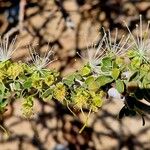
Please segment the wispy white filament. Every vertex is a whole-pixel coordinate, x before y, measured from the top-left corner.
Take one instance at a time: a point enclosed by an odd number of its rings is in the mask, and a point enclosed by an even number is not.
[[[100,67],[99,65],[101,60],[105,54],[106,51],[103,47],[104,42],[106,35],[105,33],[104,35],[98,44],[97,48],[96,45],[97,44],[91,44],[93,45],[89,48],[87,45],[87,50],[88,51],[84,52],[84,56],[83,56],[78,53],[77,54],[87,63],[88,63],[94,73],[99,73],[100,71]]]
[[[129,48],[130,46],[132,46],[127,44],[130,36],[125,37],[123,34],[121,38],[118,42],[119,37],[118,39],[118,29],[115,30],[115,34],[114,41],[111,35],[110,30],[108,30],[108,34],[107,35],[105,38],[104,43],[105,41],[105,46],[107,50],[108,53],[112,53],[116,56],[124,54]],[[104,33],[106,33],[105,29],[103,29]]]
[[[48,51],[49,50],[46,51],[43,57],[38,54],[33,47],[29,46],[29,50],[32,61],[34,66],[35,66],[36,70],[40,70],[39,71],[47,66],[55,60],[51,60],[51,58],[49,58],[53,55],[53,51],[52,50]]]
[[[3,40],[0,36],[0,61],[3,62],[9,60],[12,56],[15,51],[18,47],[19,46],[15,47],[15,43],[17,38],[17,36],[13,39],[12,39],[11,43],[9,40],[9,36],[4,37]]]
[[[130,44],[132,45],[132,49],[137,51],[140,57],[148,62],[149,62],[150,58],[150,34],[149,30],[150,24],[149,20],[145,31],[144,29],[143,31],[142,15],[140,15],[140,24],[138,25],[136,25],[136,35],[133,35],[128,26],[125,21],[125,24],[128,30],[130,35],[131,35],[131,38],[132,42]]]
[[[79,54],[79,55],[85,62],[89,64],[93,71],[93,72],[97,73],[101,73],[100,64],[101,60],[106,56],[110,54],[114,54],[116,56],[124,54],[131,46],[132,45],[128,45],[128,41],[130,37],[130,35],[129,35],[126,37],[125,38],[124,34],[118,42],[118,29],[116,29],[115,34],[114,41],[109,30],[107,33],[103,27],[103,29],[104,35],[98,44],[97,48],[96,49],[96,45],[93,44],[92,48],[88,48],[87,46],[87,53],[85,53],[86,56],[84,57]]]

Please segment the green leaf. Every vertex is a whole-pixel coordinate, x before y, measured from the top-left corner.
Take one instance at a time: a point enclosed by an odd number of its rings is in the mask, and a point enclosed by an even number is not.
[[[5,89],[5,85],[1,82],[0,83],[0,94],[3,93],[4,93]]]
[[[19,82],[16,82],[8,84],[10,85],[11,91],[15,91],[20,90],[21,87]]]
[[[71,87],[75,82],[74,83],[75,77],[74,73],[73,75],[71,75],[67,76],[64,80],[63,78],[63,83],[67,85],[69,87]]]
[[[22,65],[24,71],[28,73],[32,73],[33,72],[33,68],[32,68],[28,65],[24,63]]]
[[[26,89],[28,89],[32,87],[32,80],[33,79],[29,78],[23,83],[23,87]]]
[[[1,81],[0,84],[0,99],[3,99],[5,92],[6,87],[5,86]]]
[[[116,80],[119,76],[120,74],[120,70],[118,68],[114,68],[111,73],[112,77]]]
[[[15,90],[20,90],[21,88],[21,86],[19,82],[15,82]]]
[[[94,77],[92,76],[88,77],[85,81],[85,82],[87,85],[89,90],[93,91],[97,91],[99,88],[99,86],[97,82],[96,82]]]
[[[42,93],[42,99],[48,101],[46,100],[51,100],[52,98],[52,89],[50,88],[48,89]]]
[[[111,71],[112,65],[112,59],[109,57],[105,57],[104,59],[103,57],[101,64],[102,62],[101,66],[101,70],[104,72]]]
[[[124,63],[124,62],[123,58],[118,57],[115,59],[115,63],[119,66],[123,65]]]
[[[106,76],[102,75],[104,76],[99,76],[96,80],[97,84],[98,82],[99,87],[100,87],[112,82],[113,80],[114,79],[109,76]]]
[[[36,71],[32,74],[31,79],[35,80],[39,80],[40,78],[40,72]]]
[[[102,106],[103,102],[103,98],[105,94],[103,91],[99,91],[101,92],[96,94],[95,93],[91,93],[92,98],[91,101],[91,107],[92,111],[97,112],[100,107]]]
[[[4,67],[5,66],[5,62],[0,62],[0,69]]]
[[[0,113],[4,113],[6,109],[7,103],[8,105],[8,100],[6,99],[0,99]]]
[[[127,55],[129,58],[133,58],[138,55],[137,51],[133,50],[129,50],[127,51]]]
[[[118,79],[117,81],[116,79],[116,89],[117,89],[119,93],[123,93],[124,91],[124,82],[122,80]]]
[[[6,99],[4,99],[0,101],[0,107],[3,108],[7,106],[8,102]]]
[[[89,76],[85,81],[86,84],[88,85],[92,84],[95,80],[93,76]]]
[[[81,70],[81,74],[82,76],[86,76],[90,74],[91,72],[90,68],[86,66],[84,66]]]
[[[91,91],[95,91],[96,92],[99,88],[99,86],[95,80],[92,84],[88,85],[88,89]]]
[[[102,65],[106,66],[107,67],[111,67],[112,65],[112,59],[109,57],[104,57],[102,60]]]
[[[141,58],[137,57],[134,57],[131,61],[131,69],[135,70],[140,69],[141,62]]]

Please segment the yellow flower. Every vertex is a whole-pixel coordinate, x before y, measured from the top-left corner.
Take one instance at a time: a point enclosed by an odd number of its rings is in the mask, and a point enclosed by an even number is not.
[[[40,80],[36,79],[32,81],[32,86],[35,88],[41,90],[39,89],[43,89],[42,88],[43,83],[42,80],[38,79]]]
[[[90,96],[91,95],[89,102],[89,106],[92,111],[97,112],[100,107],[101,107],[103,103],[103,99],[106,95],[106,93],[102,91],[98,92],[100,93],[90,92]]]
[[[23,115],[27,118],[30,118],[33,114],[33,98],[34,97],[30,96],[25,99],[24,100],[22,104],[22,111]]]
[[[78,88],[78,90],[77,88],[75,92],[77,93],[72,97],[72,99],[73,101],[78,108],[87,107],[88,106],[88,102],[90,97],[90,93],[89,95],[88,91],[86,91],[86,90],[82,88]]]
[[[14,79],[16,79],[16,77],[17,77],[22,73],[23,73],[24,70],[23,69],[21,64],[19,63],[14,63],[10,65],[7,71],[8,76],[9,76]]]
[[[49,86],[53,84],[54,80],[54,76],[53,75],[49,75],[47,76],[46,76],[44,80],[47,85]]]
[[[80,96],[76,96],[74,99],[75,103],[78,108],[81,108],[87,106],[87,104],[88,98],[83,95],[78,95]]]
[[[53,92],[54,98],[60,101],[63,101],[65,98],[66,94],[66,90],[65,86],[61,83],[57,83],[55,87]]]

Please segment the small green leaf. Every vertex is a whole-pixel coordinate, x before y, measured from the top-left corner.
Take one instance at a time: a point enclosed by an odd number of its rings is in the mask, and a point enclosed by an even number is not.
[[[5,89],[5,85],[1,82],[0,83],[0,93],[4,93]]]
[[[110,71],[112,67],[112,59],[109,57],[105,57],[104,59],[103,57],[101,64],[102,62],[101,66],[101,70],[104,72]]]
[[[124,63],[124,62],[123,58],[118,57],[115,59],[115,63],[119,66],[123,65]]]
[[[90,68],[86,66],[84,66],[81,70],[81,74],[82,76],[86,76],[90,74],[91,72]]]
[[[5,86],[1,81],[0,84],[0,99],[3,99],[5,92],[6,87]]]
[[[15,82],[15,90],[20,90],[21,86],[19,82]]]
[[[92,84],[95,80],[93,76],[89,76],[85,81],[86,84],[88,85]]]
[[[43,100],[51,100],[52,98],[52,89],[48,88],[50,89],[48,89],[42,93],[42,96]]]
[[[10,85],[11,91],[15,91],[20,90],[21,87],[19,82],[16,82],[8,84]]]
[[[87,85],[89,90],[92,91],[97,91],[99,89],[99,85],[98,84],[95,80],[93,76],[88,77],[85,81],[85,82]]]
[[[104,76],[99,76],[96,80],[96,81],[100,87],[112,82],[113,80],[114,79],[109,76],[105,76],[103,75]]]
[[[115,80],[119,77],[120,73],[120,70],[118,68],[114,68],[112,71],[111,76],[112,74],[112,76]]]
[[[133,58],[139,54],[134,50],[129,50],[127,51],[127,55],[129,58]]]
[[[63,83],[67,85],[69,87],[71,87],[75,82],[74,83],[75,77],[74,73],[73,75],[70,75],[63,79]]]
[[[116,89],[117,89],[119,93],[123,93],[124,91],[124,82],[122,80],[118,79],[117,81],[116,79]]]
[[[95,80],[92,85],[91,83],[88,87],[89,90],[91,91],[95,91],[96,92],[99,88],[99,86]]]
[[[26,89],[28,89],[32,87],[32,82],[31,78],[29,78],[23,83],[23,87]]]
[[[109,57],[104,57],[102,60],[102,64],[107,67],[111,67],[112,65],[112,59]]]
[[[6,109],[6,107],[8,104],[8,100],[6,99],[0,99],[0,113],[4,113]]]
[[[140,68],[141,62],[141,58],[137,57],[134,57],[131,61],[131,68],[132,70],[136,70]]]

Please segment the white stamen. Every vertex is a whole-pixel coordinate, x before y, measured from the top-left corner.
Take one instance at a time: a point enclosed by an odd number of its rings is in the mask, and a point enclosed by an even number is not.
[[[129,45],[132,45],[132,49],[137,51],[139,55],[144,61],[149,62],[150,58],[149,56],[148,56],[150,52],[149,53],[150,47],[150,43],[149,45],[150,40],[150,36],[149,33],[150,35],[149,31],[150,23],[148,20],[148,24],[145,31],[143,31],[142,15],[140,15],[140,24],[138,25],[136,25],[136,35],[133,35],[130,30],[126,23],[125,24],[130,35],[131,35],[132,43]]]
[[[36,68],[36,70],[40,70],[39,71],[44,68],[48,66],[48,65],[54,61],[56,60],[51,60],[50,57],[51,56],[53,55],[53,51],[52,50],[48,51],[49,50],[46,51],[43,57],[42,57],[38,54],[37,53],[33,47],[29,46],[29,50],[31,58],[33,62],[33,64]]]
[[[100,72],[100,67],[98,65],[100,64],[101,60],[105,54],[106,51],[107,50],[102,47],[103,46],[106,35],[105,33],[104,35],[98,44],[98,47],[96,44],[91,44],[93,45],[91,49],[91,46],[90,49],[87,45],[87,53],[83,53],[84,55],[85,56],[80,55],[77,51],[77,54],[86,62],[84,63],[88,63],[90,66],[94,74],[96,73],[96,74]],[[97,48],[95,47],[97,46]]]
[[[127,43],[129,39],[129,37],[128,35],[126,39],[124,35],[123,34],[120,40],[118,41],[120,42],[117,42],[118,36],[118,29],[116,29],[115,32],[114,42],[112,39],[112,37],[109,30],[108,31],[108,36],[105,37],[105,42],[104,40],[105,46],[106,48],[108,53],[112,53],[112,51],[114,55],[120,55],[124,53],[129,47],[130,46],[126,47],[125,49],[125,46],[127,46]],[[104,31],[105,33],[105,30]]]
[[[9,44],[9,36],[4,37],[3,40],[0,36],[0,60],[1,62],[6,61],[10,59],[11,59],[12,56],[14,52],[15,52],[19,45],[15,47],[15,43],[17,38],[17,36],[13,39],[12,40]]]

